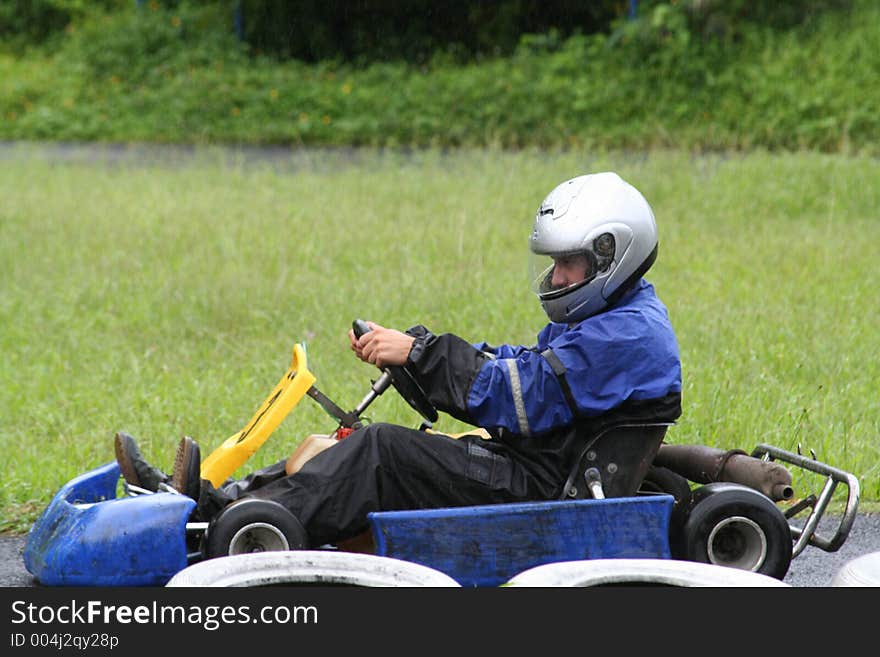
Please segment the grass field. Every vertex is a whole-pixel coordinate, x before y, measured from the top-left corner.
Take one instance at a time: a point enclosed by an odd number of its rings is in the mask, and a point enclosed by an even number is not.
[[[622,154],[466,151],[451,153],[316,152],[268,164],[247,163],[240,157],[207,152],[145,163],[61,161],[25,147],[0,158],[0,443],[4,461],[0,489],[0,530],[24,531],[63,482],[112,458],[112,435],[121,428],[138,437],[148,458],[169,468],[178,439],[185,433],[198,439],[205,453],[242,427],[287,367],[293,342],[305,342],[318,388],[349,409],[361,399],[375,370],[352,357],[345,333],[355,316],[402,328],[417,323],[478,341],[531,343],[546,319],[527,286],[526,241],[536,206],[555,184],[581,172],[614,169],[641,189],[654,207],[661,234],[660,258],[650,274],[677,328],[684,370],[684,414],[668,440],[750,450],[758,441],[806,451],[861,478],[864,500],[880,500],[880,405],[877,345],[880,308],[875,280],[880,229],[880,164],[876,159],[810,154],[692,155],[680,152]],[[304,435],[333,430],[334,422],[310,400],[303,401],[247,467],[285,456]],[[372,406],[371,418],[417,426],[419,418],[391,391]],[[463,426],[443,415],[436,428],[457,431]]]

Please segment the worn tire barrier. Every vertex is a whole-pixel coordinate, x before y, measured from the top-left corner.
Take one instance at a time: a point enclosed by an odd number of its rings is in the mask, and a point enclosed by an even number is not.
[[[675,587],[789,587],[789,585],[769,576],[733,568],[710,564],[676,560],[654,559],[595,559],[587,560],[551,563],[529,569],[511,578],[505,586],[536,587],[585,587],[635,585],[663,585]]]
[[[836,573],[832,579],[830,586],[835,587],[880,587],[880,552],[872,552],[853,559],[844,564]]]
[[[207,560],[187,567],[173,576],[166,586],[171,587],[247,587],[285,585],[309,585],[313,586],[344,585],[359,587],[459,587],[458,583],[446,574],[423,565],[383,556],[327,550],[298,550],[240,554]]]

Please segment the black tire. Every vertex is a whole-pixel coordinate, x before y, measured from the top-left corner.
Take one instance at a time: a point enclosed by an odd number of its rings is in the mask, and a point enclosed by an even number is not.
[[[695,489],[692,494],[692,504],[680,536],[681,558],[697,562],[709,563],[756,572],[782,580],[788,571],[792,557],[792,536],[787,520],[782,512],[769,498],[754,490],[739,484],[716,482]]]
[[[686,478],[667,468],[651,464],[640,487],[640,491],[647,492],[671,494],[675,499],[676,505],[688,506],[690,502],[691,492],[690,484]]]
[[[681,475],[665,467],[651,465],[639,489],[639,493],[656,493],[673,495],[674,501],[673,507],[671,512],[669,534],[671,552],[674,558],[679,558],[683,559],[682,536],[683,529],[691,503],[691,487],[687,479]]]
[[[202,553],[208,559],[247,553],[305,549],[307,545],[307,535],[301,523],[290,511],[277,502],[253,498],[245,498],[229,505],[209,523],[202,542]]]

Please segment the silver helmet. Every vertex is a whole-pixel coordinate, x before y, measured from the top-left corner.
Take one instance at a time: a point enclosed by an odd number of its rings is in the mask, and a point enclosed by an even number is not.
[[[596,314],[617,301],[652,265],[657,255],[658,233],[652,209],[641,193],[613,172],[603,172],[573,178],[557,186],[543,201],[537,212],[530,240],[530,271],[533,291],[537,294],[546,313],[552,322],[574,323]],[[587,270],[584,279],[562,285],[553,283],[555,260],[572,256],[586,257]]]

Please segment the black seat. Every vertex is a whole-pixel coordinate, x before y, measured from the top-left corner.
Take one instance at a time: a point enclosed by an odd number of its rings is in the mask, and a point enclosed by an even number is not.
[[[668,427],[674,423],[622,423],[609,426],[590,438],[581,450],[567,479],[560,499],[608,498],[634,496],[638,490],[659,449]]]

